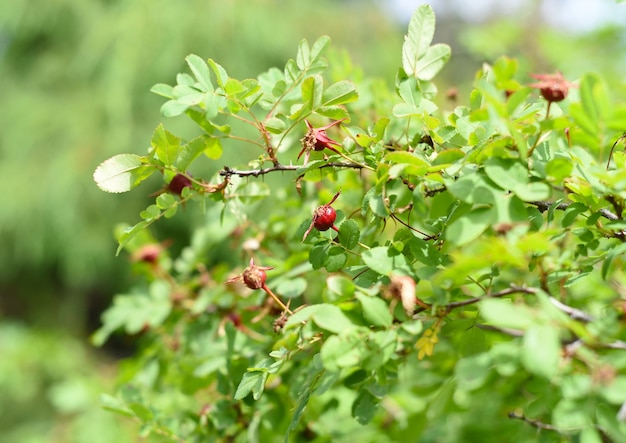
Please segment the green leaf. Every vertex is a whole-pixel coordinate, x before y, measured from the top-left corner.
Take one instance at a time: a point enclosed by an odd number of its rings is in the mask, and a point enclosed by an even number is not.
[[[116,251],[117,256],[121,251],[132,239],[135,235],[145,229],[150,223],[146,221],[142,221],[131,227],[126,228],[121,234],[118,239],[118,243],[119,243],[118,247]]]
[[[323,344],[320,353],[324,367],[331,371],[335,371],[342,368],[359,366],[362,359],[363,345],[363,337],[360,329],[354,328],[345,331],[339,334],[328,337]]]
[[[516,329],[526,329],[530,327],[534,320],[534,314],[525,304],[515,304],[509,300],[490,298],[486,298],[479,303],[481,316],[485,318],[489,324],[498,327]]]
[[[433,9],[428,5],[422,5],[416,9],[411,17],[402,50],[402,60],[403,68],[406,74],[416,76],[418,63],[419,58],[424,54],[429,47],[434,36],[436,19]]]
[[[321,245],[317,245],[311,248],[309,252],[309,260],[314,270],[321,269],[327,256],[328,246],[326,243]]]
[[[431,101],[424,98],[422,91],[420,89],[417,79],[413,78],[408,78],[400,83],[398,89],[398,93],[405,103],[401,103],[394,106],[393,112],[396,117],[408,117],[414,115],[431,114],[437,111],[438,109],[437,105]]]
[[[493,183],[480,173],[471,173],[462,176],[458,179],[448,184],[447,188],[454,197],[466,203],[473,204],[493,205],[499,197],[500,199],[502,194],[500,189],[494,187]]]
[[[228,82],[229,78],[227,73],[225,69],[219,64],[212,59],[208,59],[208,64],[211,68],[215,74],[217,82],[220,87],[225,88]]]
[[[336,272],[342,269],[346,265],[347,261],[347,254],[343,248],[336,246],[334,246],[328,249],[326,257],[325,257],[323,266],[325,267],[328,272]]]
[[[489,354],[480,354],[473,356],[464,358],[458,361],[455,368],[455,375],[459,388],[461,389],[470,391],[475,390],[483,386],[487,380],[489,376],[492,363]]]
[[[152,137],[151,144],[155,151],[157,158],[166,166],[172,166],[178,158],[181,147],[181,140],[173,134],[166,130],[162,124],[160,124],[155,130]]]
[[[264,127],[270,132],[274,134],[280,134],[285,131],[287,127],[285,122],[279,118],[273,117],[265,120]]]
[[[558,157],[549,161],[546,166],[546,174],[548,178],[558,184],[561,184],[565,178],[569,177],[574,167],[574,164],[572,160],[566,158]]]
[[[299,422],[303,412],[307,405],[311,394],[315,393],[323,379],[325,369],[322,363],[321,355],[318,353],[311,359],[306,371],[306,378],[300,387],[300,391],[298,395],[298,404],[293,412],[291,421],[285,439],[286,442],[290,441],[288,438],[290,431],[294,430]]]
[[[150,91],[156,94],[166,98],[171,99],[173,98],[173,87],[169,85],[160,83],[159,84],[155,84],[151,89]]]
[[[547,200],[551,195],[551,190],[550,186],[546,183],[542,182],[532,182],[526,185],[521,185],[512,189],[512,190],[518,197],[524,201],[534,201]]]
[[[451,57],[451,48],[445,44],[437,44],[429,47],[424,55],[419,58],[416,68],[415,74],[418,79],[427,81],[432,80],[439,72]]]
[[[610,249],[605,258],[602,264],[601,271],[601,275],[604,281],[607,279],[608,273],[615,258],[625,253],[626,253],[626,243],[622,243],[617,246]]]
[[[413,14],[409,23],[408,32],[405,38],[402,50],[402,64],[404,72],[408,75],[423,80],[430,80],[438,73],[450,56],[450,48],[446,45],[440,44],[430,47],[434,35],[435,27],[435,15],[433,9],[428,5],[421,5]]]
[[[363,353],[361,365],[366,371],[373,371],[378,369],[384,365],[396,352],[398,345],[398,335],[395,330],[389,329],[385,330],[371,331],[364,340]]]
[[[176,200],[172,195],[167,193],[164,193],[159,195],[156,199],[156,205],[159,209],[164,210],[168,209],[172,206],[177,205],[177,201]]]
[[[436,267],[443,263],[444,257],[437,248],[428,242],[419,238],[415,237],[409,241],[408,245],[413,256],[420,262],[428,266]]]
[[[392,271],[400,269],[406,269],[408,268],[405,257],[401,255],[390,255],[389,247],[381,247],[383,246],[369,249],[362,254],[363,261],[372,270],[382,275],[389,275]]]
[[[296,59],[296,63],[298,68],[303,71],[310,65],[311,61],[311,55],[310,48],[306,39],[302,39],[299,44]]]
[[[181,171],[186,171],[190,165],[207,147],[207,140],[205,136],[200,136],[193,139],[180,147],[175,163],[176,168]]]
[[[561,399],[552,410],[552,422],[558,429],[574,429],[579,430],[592,426],[592,417],[594,413],[595,406],[586,399],[577,401],[568,399]]]
[[[358,99],[358,94],[354,85],[351,81],[343,80],[329,86],[323,93],[322,98],[322,106],[332,106],[352,102]]]
[[[478,207],[467,213],[452,222],[447,228],[445,232],[445,236],[448,241],[457,246],[461,246],[466,244],[477,238],[493,223],[496,212],[493,208],[483,207]]]
[[[284,69],[284,73],[285,81],[287,85],[291,85],[298,79],[300,72],[296,63],[293,59],[287,61]]]
[[[169,100],[161,106],[160,111],[163,116],[169,118],[178,116],[184,113],[189,107],[189,105],[179,102],[176,100]]]
[[[126,404],[126,403],[119,399],[111,396],[107,394],[100,394],[100,403],[104,409],[120,414],[125,415],[130,417],[134,417],[134,413]]]
[[[496,158],[490,158],[485,163],[485,173],[492,181],[505,190],[511,190],[521,185],[525,185],[529,182],[527,169],[520,161],[512,159]]]
[[[370,422],[378,411],[379,403],[379,399],[373,395],[366,389],[362,389],[353,403],[352,408],[352,415],[362,426]]]
[[[362,202],[362,214],[366,214],[369,209],[378,217],[382,218],[386,218],[389,214],[385,205],[385,202],[380,192],[378,192],[376,187],[372,187],[365,195]]]
[[[284,279],[280,280],[275,289],[278,294],[287,299],[301,296],[306,290],[308,284],[306,279],[299,277]]]
[[[599,389],[600,393],[604,399],[610,403],[615,405],[622,404],[626,401],[626,376],[622,375],[617,375],[615,378]]]
[[[203,92],[211,92],[215,89],[212,84],[210,75],[210,71],[206,62],[200,57],[194,54],[191,54],[185,58],[187,63],[194,75],[199,84],[200,88]]]
[[[307,306],[291,315],[285,325],[285,329],[301,325],[304,322],[311,320],[318,326],[323,329],[336,333],[352,328],[354,325],[338,306],[324,303],[315,305]]]
[[[374,296],[370,296],[357,292],[356,297],[361,304],[363,311],[363,315],[366,320],[374,326],[389,327],[392,325],[393,317],[390,312],[389,307],[385,301],[380,298]]]
[[[260,397],[264,389],[265,383],[269,375],[268,371],[250,371],[245,373],[235,392],[234,397],[235,400],[241,400],[253,392],[253,397],[256,401]]]
[[[439,152],[436,157],[432,164],[433,165],[438,165],[451,164],[456,162],[464,158],[466,154],[460,149],[451,148],[453,149],[447,149]]]
[[[424,160],[416,155],[415,154],[403,151],[386,153],[385,160],[392,164],[389,172],[390,178],[396,178],[403,174],[414,176],[424,176],[427,172],[430,165]]]
[[[93,178],[98,187],[105,192],[116,193],[127,192],[149,177],[157,168],[145,163],[146,158],[133,154],[120,154],[106,160],[97,167],[93,174]]]
[[[312,63],[318,60],[325,49],[331,41],[330,36],[322,35],[316,40],[311,48],[310,53],[310,58]]]
[[[308,109],[313,110],[317,109],[322,103],[323,87],[323,78],[319,75],[313,75],[315,76],[310,76],[304,79],[301,86],[302,96],[304,108]]]
[[[205,148],[203,151],[204,153],[209,159],[214,160],[221,158],[223,151],[222,143],[220,138],[214,137],[206,139]]]
[[[312,319],[316,325],[323,329],[327,330],[331,332],[338,333],[354,326],[353,324],[340,308],[331,304],[320,304],[312,315]]]
[[[356,288],[354,282],[350,279],[342,275],[330,275],[326,281],[326,285],[328,298],[331,302],[351,299],[353,296]]]
[[[560,359],[562,350],[559,335],[559,331],[557,327],[552,325],[534,324],[526,332],[523,339],[522,356],[521,360],[526,369],[530,372],[544,377],[550,379],[558,373]]]
[[[357,246],[360,237],[360,233],[359,228],[357,222],[351,219],[347,219],[341,224],[339,228],[339,240],[340,244],[347,249],[351,249]]]
[[[122,328],[129,334],[135,334],[146,328],[155,328],[161,325],[169,315],[172,308],[168,285],[162,281],[155,281],[149,288],[148,294],[142,293],[116,296],[113,301],[113,305],[102,316],[102,327],[97,330],[92,337],[92,341],[97,346],[101,346],[112,332]]]
[[[140,217],[143,219],[148,221],[158,217],[161,215],[161,211],[157,205],[150,205],[144,210],[140,213]]]
[[[591,427],[587,427],[581,431],[580,438],[580,443],[603,443],[603,440],[599,432],[595,429]]]

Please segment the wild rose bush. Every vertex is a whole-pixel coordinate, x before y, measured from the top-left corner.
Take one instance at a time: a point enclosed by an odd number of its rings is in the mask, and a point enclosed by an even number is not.
[[[434,79],[451,55],[448,45],[431,44],[436,20],[431,8],[423,5],[413,14],[403,46],[394,91],[375,79],[362,78],[347,66],[329,66],[323,57],[329,38],[299,43],[296,58],[253,79],[236,80],[216,61],[191,55],[186,59],[190,72],[178,74],[175,85],[157,84],[152,91],[167,99],[160,110],[165,117],[188,118],[198,126],[197,137],[186,140],[158,125],[146,154],[120,154],[100,164],[93,177],[106,192],[127,192],[152,176],[163,176],[163,187],[135,225],[118,229],[119,252],[126,250],[143,280],[125,294],[117,295],[92,340],[101,345],[115,331],[140,335],[140,348],[121,368],[119,393],[103,396],[104,406],[139,421],[141,434],[180,442],[233,441],[471,441],[567,441],[623,441],[626,437],[626,344],[624,340],[626,156],[623,151],[626,105],[613,102],[607,86],[597,73],[569,81],[559,74],[538,74],[534,79],[518,74],[516,61],[504,57],[478,71],[467,104],[453,107],[441,101]],[[169,245],[167,238],[155,238],[151,226],[180,215],[189,217],[192,234],[187,245]]]

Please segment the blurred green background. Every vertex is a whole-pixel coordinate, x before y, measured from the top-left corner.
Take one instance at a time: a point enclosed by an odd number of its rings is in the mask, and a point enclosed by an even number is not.
[[[115,258],[114,226],[121,222],[134,222],[162,183],[153,181],[124,196],[106,194],[98,190],[91,178],[95,166],[112,155],[124,152],[144,153],[154,128],[163,120],[158,112],[163,100],[148,91],[155,82],[173,83],[176,73],[185,69],[184,57],[191,53],[218,61],[236,78],[252,77],[293,57],[301,37],[312,41],[324,33],[333,39],[330,61],[351,59],[364,75],[383,78],[391,87],[399,64],[401,47],[409,15],[422,1],[184,0],[175,2],[164,0],[16,0],[0,4],[0,202],[0,442],[114,442],[137,441],[137,428],[100,409],[97,394],[113,388],[116,362],[133,344],[119,340],[100,351],[89,346],[88,337],[98,326],[100,314],[115,293],[126,289],[134,281],[126,255]],[[611,0],[598,1],[615,9],[612,23],[578,24],[574,20],[561,22],[561,27],[548,26],[544,1],[519,1],[517,11],[497,9],[477,18],[455,7],[459,2],[441,0],[430,2],[439,14],[436,41],[450,43],[454,56],[437,83],[442,91],[457,87],[459,102],[464,102],[476,69],[504,54],[521,59],[522,72],[562,71],[572,81],[585,71],[596,71],[607,79],[617,99],[626,97],[626,37],[624,8]],[[166,228],[168,237],[184,245],[190,229],[175,219]],[[165,121],[167,128],[178,134],[187,130],[180,121]],[[564,15],[577,2],[562,1]]]

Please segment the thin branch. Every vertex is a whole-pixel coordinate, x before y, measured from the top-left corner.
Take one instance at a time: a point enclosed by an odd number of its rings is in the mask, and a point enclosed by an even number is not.
[[[480,329],[490,331],[499,332],[510,336],[517,337],[524,337],[524,332],[520,330],[508,328],[503,328],[485,324],[478,324],[477,322],[476,326]]]
[[[626,350],[626,342],[617,340],[619,341],[617,341],[603,345],[607,348],[612,349]]]
[[[303,166],[299,165],[288,165],[278,164],[271,167],[249,170],[237,170],[226,166],[220,171],[219,175],[226,177],[235,176],[244,177],[251,176],[256,177],[278,171],[297,171],[303,169]],[[342,168],[363,169],[362,165],[355,163],[334,162],[330,163],[326,163],[318,167],[318,169],[328,168],[331,167]]]
[[[411,230],[420,234],[424,236],[423,240],[428,241],[436,238],[440,235],[438,234],[429,235],[411,226],[407,223],[400,219],[397,215],[392,212],[390,212],[390,216],[395,220],[404,226]]]
[[[585,322],[590,322],[594,321],[594,317],[581,310],[572,307],[564,304],[553,297],[549,297],[550,302],[556,307],[560,310],[568,315],[571,319],[580,321]]]
[[[522,414],[519,414],[515,412],[511,412],[508,414],[508,418],[521,420],[526,423],[530,425],[539,429],[552,431],[559,432],[559,430],[554,426],[550,424],[545,423],[535,419],[531,419]]]
[[[552,202],[538,201],[527,202],[537,207],[540,212],[544,212],[550,208],[554,203]],[[602,208],[598,211],[603,217],[609,220],[619,220],[620,218],[615,214],[607,209]],[[572,204],[566,203],[561,203],[556,206],[556,209],[561,210],[565,210]]]
[[[497,298],[502,297],[516,293],[531,294],[537,294],[537,289],[532,288],[512,286],[513,287],[497,292],[493,293],[489,293],[483,296],[451,303],[445,306],[448,310],[469,305],[477,303],[485,299],[492,298]]]

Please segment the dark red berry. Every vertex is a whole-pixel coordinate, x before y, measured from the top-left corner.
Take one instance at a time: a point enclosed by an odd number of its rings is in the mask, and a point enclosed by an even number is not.
[[[315,228],[320,231],[325,231],[331,228],[338,232],[339,230],[334,224],[336,217],[336,211],[331,206],[341,193],[339,191],[331,200],[330,202],[317,208],[313,215],[311,223],[305,233],[302,240],[304,241],[312,229]]]
[[[316,229],[320,231],[325,231],[333,227],[336,217],[336,213],[335,209],[328,205],[324,205],[317,208],[313,218],[313,224]]]
[[[181,174],[176,174],[172,179],[168,185],[168,189],[169,191],[178,195],[182,195],[181,194],[184,188],[192,186],[192,182],[190,178],[185,175]]]
[[[241,317],[238,313],[232,312],[228,314],[228,319],[238,328],[242,326],[242,321]]]
[[[532,87],[540,90],[541,95],[549,102],[558,102],[563,100],[567,97],[569,90],[573,85],[564,78],[562,74],[557,72],[556,74],[531,74],[532,77],[539,81],[529,85]]]
[[[542,88],[540,91],[541,94],[547,101],[554,102],[562,101],[567,95],[567,91],[562,89],[552,88]]]
[[[152,244],[146,244],[136,251],[133,255],[133,260],[149,263],[156,263],[163,249],[163,247],[159,244],[154,243]]]

